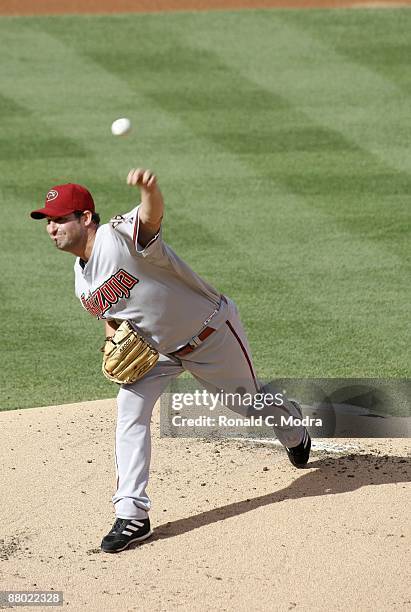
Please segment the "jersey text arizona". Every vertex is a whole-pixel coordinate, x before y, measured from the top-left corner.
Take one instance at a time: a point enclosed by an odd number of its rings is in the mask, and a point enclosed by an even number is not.
[[[91,292],[87,298],[85,294],[81,294],[81,300],[83,305],[91,315],[100,318],[115,304],[122,298],[129,298],[131,289],[139,282],[139,280],[121,268],[92,293]]]

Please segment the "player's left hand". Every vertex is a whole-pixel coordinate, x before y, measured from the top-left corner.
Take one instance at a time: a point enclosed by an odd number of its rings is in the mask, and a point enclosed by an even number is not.
[[[128,174],[127,179],[127,184],[131,186],[137,186],[144,190],[151,192],[156,188],[157,184],[157,177],[151,170],[139,168],[133,169],[132,168]]]

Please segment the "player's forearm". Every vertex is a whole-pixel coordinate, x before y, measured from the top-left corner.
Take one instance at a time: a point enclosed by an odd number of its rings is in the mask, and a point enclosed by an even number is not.
[[[149,227],[157,231],[160,227],[164,212],[164,201],[160,190],[157,184],[149,191],[141,187],[141,205],[139,211],[140,222]]]
[[[105,323],[105,337],[112,337],[119,326],[120,325],[113,320],[107,320],[103,322]]]
[[[145,235],[155,234],[160,228],[164,210],[164,203],[162,195],[157,183],[157,177],[152,171],[140,168],[130,170],[127,177],[127,183],[131,186],[136,186],[140,189],[141,199],[141,205],[139,211],[140,227],[142,224]]]

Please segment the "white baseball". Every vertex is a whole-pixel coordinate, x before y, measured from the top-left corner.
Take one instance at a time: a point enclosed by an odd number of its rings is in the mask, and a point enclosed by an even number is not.
[[[123,136],[128,134],[131,130],[131,121],[127,118],[119,118],[112,123],[111,130],[113,135],[118,136]]]

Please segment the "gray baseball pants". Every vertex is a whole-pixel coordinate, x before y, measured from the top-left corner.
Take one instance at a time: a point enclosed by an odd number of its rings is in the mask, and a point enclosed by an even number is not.
[[[257,380],[246,335],[240,320],[237,308],[234,302],[227,298],[227,303],[222,303],[220,309],[210,325],[218,330],[211,335],[191,353],[177,361],[162,354],[155,367],[140,380],[131,385],[122,385],[117,398],[118,413],[117,417],[115,454],[116,460],[117,490],[112,499],[117,518],[137,519],[146,518],[151,504],[146,492],[149,476],[151,452],[151,439],[150,426],[153,407],[170,382],[184,371],[189,371],[202,387],[213,393],[221,392],[232,393],[238,391],[239,387],[245,392],[254,394],[260,390],[260,384]],[[305,427],[285,425],[274,429],[276,435],[282,444],[288,447],[298,446],[303,437]],[[292,402],[285,401],[283,406],[270,408],[270,414],[275,414],[276,422],[280,422],[280,415],[302,417]],[[230,408],[244,415],[244,409]]]

